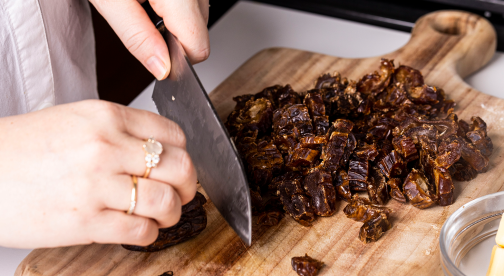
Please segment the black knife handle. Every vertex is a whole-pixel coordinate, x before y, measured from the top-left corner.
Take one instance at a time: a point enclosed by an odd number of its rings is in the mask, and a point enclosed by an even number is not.
[[[158,30],[161,32],[165,29],[163,19],[157,15],[151,6],[149,2],[150,1],[146,1],[142,4],[141,4],[144,9],[149,17],[150,19]]]

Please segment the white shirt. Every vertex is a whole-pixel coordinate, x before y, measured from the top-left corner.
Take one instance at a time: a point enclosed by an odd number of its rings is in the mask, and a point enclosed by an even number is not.
[[[95,47],[90,8],[87,0],[0,0],[0,117],[25,113],[38,110],[58,104],[99,97],[97,92]]]

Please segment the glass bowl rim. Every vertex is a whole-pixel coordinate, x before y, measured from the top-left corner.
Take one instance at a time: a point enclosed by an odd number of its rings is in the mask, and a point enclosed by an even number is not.
[[[451,215],[448,218],[444,223],[441,229],[439,238],[439,242],[441,254],[441,258],[444,260],[445,264],[444,264],[451,273],[453,271],[461,274],[462,275],[466,275],[457,267],[456,267],[452,260],[449,256],[444,244],[446,242],[444,237],[447,230],[447,225],[451,224],[459,215],[465,211],[465,207],[472,206],[481,202],[487,199],[500,196],[504,196],[504,191],[498,192],[479,197],[461,206]]]

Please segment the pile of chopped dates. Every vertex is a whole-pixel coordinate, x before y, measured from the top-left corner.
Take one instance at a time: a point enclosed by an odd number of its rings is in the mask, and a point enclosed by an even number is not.
[[[357,82],[341,78],[339,73],[322,75],[317,80],[313,89],[301,94],[294,91],[289,85],[269,87],[258,93],[234,97],[237,106],[228,117],[226,126],[246,166],[252,199],[253,214],[258,216],[258,224],[273,225],[277,224],[285,212],[302,225],[309,226],[320,216],[332,216],[337,210],[340,199],[349,202],[343,212],[350,218],[364,223],[359,236],[363,242],[375,241],[391,227],[388,219],[392,209],[383,206],[392,198],[403,203],[409,202],[417,208],[424,209],[436,204],[444,206],[454,203],[454,181],[469,181],[488,169],[489,159],[493,148],[491,140],[487,135],[486,124],[480,117],[472,117],[470,123],[459,119],[453,111],[455,102],[446,98],[442,89],[426,85],[420,71],[403,65],[395,68],[392,60],[382,59],[379,71],[364,76]],[[359,196],[360,192],[367,193],[367,197]]]

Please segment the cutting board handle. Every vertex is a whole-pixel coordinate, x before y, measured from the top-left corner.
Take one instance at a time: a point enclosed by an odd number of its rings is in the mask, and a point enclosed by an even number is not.
[[[431,65],[428,71],[443,71],[447,70],[463,78],[474,72],[482,67],[491,59],[495,52],[496,48],[496,33],[492,25],[485,19],[478,15],[461,11],[437,11],[426,15],[420,18],[416,23],[409,42],[402,48],[399,51],[403,52],[412,51],[410,54],[420,60],[425,56],[429,59],[427,66]]]

